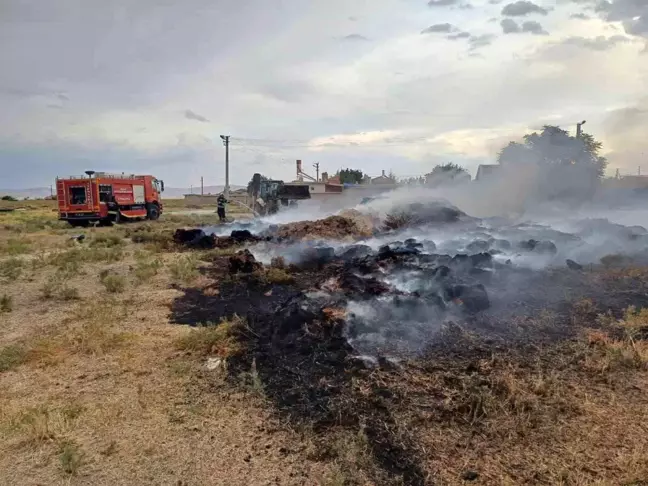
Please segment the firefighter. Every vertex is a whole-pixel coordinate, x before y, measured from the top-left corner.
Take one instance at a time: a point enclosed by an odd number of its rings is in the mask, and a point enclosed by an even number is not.
[[[221,193],[218,197],[217,200],[217,211],[220,221],[223,222],[226,220],[225,208],[225,204],[230,202],[225,198],[224,194]]]

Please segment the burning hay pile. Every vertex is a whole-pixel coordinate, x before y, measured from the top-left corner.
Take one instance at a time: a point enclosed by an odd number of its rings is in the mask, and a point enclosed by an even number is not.
[[[565,267],[566,250],[582,250],[588,234],[569,235],[532,226],[492,227],[454,208],[435,205],[413,205],[390,213],[378,225],[369,217],[354,213],[274,227],[259,235],[249,233],[209,238],[214,244],[246,247],[232,256],[222,256],[208,271],[218,292],[191,288],[173,304],[174,320],[185,323],[214,322],[237,315],[247,323],[241,335],[246,353],[231,357],[228,369],[236,382],[253,368],[267,398],[285,418],[321,435],[347,433],[362,437],[373,468],[354,483],[430,485],[430,466],[425,467],[426,452],[413,430],[431,424],[437,428],[452,425],[452,433],[468,441],[494,410],[501,410],[497,400],[516,403],[510,396],[519,385],[501,383],[493,355],[500,353],[531,366],[547,366],[558,361],[557,357],[537,357],[538,350],[557,341],[579,335],[566,294],[575,302],[584,297],[593,297],[603,309],[620,309],[631,304],[648,305],[646,286],[634,280],[603,280],[572,259]],[[293,258],[286,265],[283,256],[261,261],[270,246]],[[501,408],[504,417],[519,413],[517,408]],[[477,478],[474,471],[459,471],[466,477]],[[202,241],[207,235],[196,234],[190,242]],[[586,320],[593,321],[596,314],[589,309]],[[481,437],[496,433],[480,428]],[[541,368],[538,373],[551,373],[549,368]],[[557,410],[566,408],[556,400]],[[562,260],[558,267],[546,266]]]
[[[358,213],[348,212],[344,215],[332,216],[321,220],[313,221],[303,221],[281,225],[276,228],[269,231],[269,234],[282,241],[285,240],[297,241],[302,240],[335,240],[342,241],[351,239],[355,240],[372,236],[373,230],[371,224]]]

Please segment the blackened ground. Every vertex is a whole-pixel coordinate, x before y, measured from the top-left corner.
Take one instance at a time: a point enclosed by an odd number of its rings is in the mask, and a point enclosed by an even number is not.
[[[344,336],[344,322],[336,311],[336,301],[329,296],[319,297],[305,293],[298,288],[315,288],[330,276],[330,272],[300,273],[294,285],[266,285],[255,274],[229,276],[227,258],[222,258],[209,270],[210,276],[222,280],[216,296],[211,289],[186,289],[184,296],[175,301],[172,309],[174,322],[189,324],[217,322],[234,314],[246,317],[249,328],[245,334],[247,354],[229,363],[232,378],[248,372],[254,363],[266,397],[272,402],[279,414],[296,425],[311,428],[324,436],[331,427],[349,428],[355,435],[361,431],[366,435],[371,454],[377,466],[375,480],[380,484],[390,484],[400,478],[407,485],[426,485],[423,472],[418,464],[419,455],[407,432],[400,429],[390,414],[388,399],[395,399],[389,391],[372,381],[372,370],[366,369],[362,363],[352,358],[354,353]]]
[[[546,351],[548,343],[572,342],[584,322],[574,322],[572,308],[583,297],[593,298],[598,305],[585,316],[588,327],[596,327],[596,313],[610,311],[616,314],[629,305],[648,306],[646,282],[629,274],[564,269],[543,271],[522,270],[503,266],[490,273],[488,258],[475,256],[452,258],[441,255],[422,255],[416,251],[386,251],[371,256],[362,248],[359,258],[340,259],[324,262],[292,268],[294,283],[279,285],[268,283],[258,271],[231,274],[230,258],[220,258],[206,271],[217,283],[216,288],[188,289],[173,305],[173,321],[186,324],[216,322],[235,314],[246,317],[249,328],[245,335],[246,354],[230,361],[229,370],[235,381],[255,367],[265,395],[280,416],[292,424],[313,430],[323,437],[340,428],[365,435],[375,469],[370,472],[376,484],[433,485],[415,429],[422,424],[451,425],[471,434],[480,418],[491,412],[481,396],[505,399],[508,391],[493,377],[489,362],[496,354],[539,373],[550,373],[559,357]],[[423,281],[441,279],[443,285],[429,288],[430,295],[412,293],[402,298],[433,301],[439,289],[458,291],[467,277],[473,290],[484,282],[489,293],[490,308],[458,314],[457,324],[446,323],[430,342],[424,342],[420,354],[398,364],[378,356],[375,366],[365,362],[347,340],[347,316],[342,312],[349,301],[369,301],[386,293],[398,299],[402,293],[389,290],[375,275],[403,273],[406,277],[418,269]],[[577,366],[580,358],[576,356],[565,367]],[[452,294],[449,299],[462,299]]]

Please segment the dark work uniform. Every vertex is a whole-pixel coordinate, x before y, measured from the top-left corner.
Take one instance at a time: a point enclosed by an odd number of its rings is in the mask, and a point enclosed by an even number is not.
[[[223,195],[220,195],[217,200],[217,211],[219,218],[221,221],[225,221],[226,217],[225,212],[225,204],[228,202]]]

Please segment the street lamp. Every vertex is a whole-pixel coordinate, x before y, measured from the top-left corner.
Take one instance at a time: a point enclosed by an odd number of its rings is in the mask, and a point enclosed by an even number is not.
[[[577,131],[576,138],[580,139],[581,138],[582,130],[582,124],[583,126],[586,122],[586,120],[581,121],[583,122],[577,123]]]

